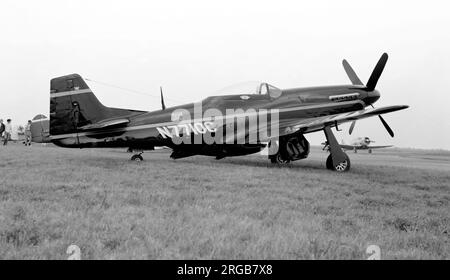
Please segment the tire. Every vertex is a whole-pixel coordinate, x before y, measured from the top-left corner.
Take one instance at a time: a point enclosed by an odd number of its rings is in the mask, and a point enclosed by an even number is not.
[[[276,164],[277,162],[276,156],[272,156],[270,157],[270,161],[272,164]]]
[[[333,167],[331,154],[327,157],[326,164],[326,168],[330,170],[333,170]]]
[[[134,155],[131,157],[131,161],[136,161],[138,162],[143,161],[143,157],[142,156],[137,154],[138,155]]]
[[[346,159],[342,162],[336,165],[333,165],[332,161],[332,157],[330,153],[326,161],[326,165],[327,169],[332,170],[338,172],[346,172],[350,170],[350,166],[351,166],[349,157],[345,154]]]

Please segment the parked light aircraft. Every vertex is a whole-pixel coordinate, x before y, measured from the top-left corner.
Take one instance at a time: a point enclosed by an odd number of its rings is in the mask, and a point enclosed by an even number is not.
[[[365,86],[345,59],[343,66],[352,84],[346,85],[280,89],[267,83],[261,83],[251,92],[238,92],[232,91],[225,95],[207,97],[201,103],[202,112],[214,110],[222,115],[196,117],[195,109],[198,103],[191,103],[174,107],[166,107],[161,91],[162,109],[153,112],[113,108],[102,105],[80,75],[72,74],[52,79],[50,85],[50,112],[49,133],[50,141],[61,147],[80,148],[122,147],[141,152],[133,155],[132,160],[143,160],[142,152],[157,147],[169,147],[173,151],[170,157],[177,159],[197,155],[213,156],[217,159],[234,156],[241,156],[256,153],[269,146],[272,152],[268,156],[271,163],[284,164],[305,158],[309,155],[310,146],[304,135],[312,132],[323,131],[330,148],[330,154],[326,161],[327,169],[342,172],[350,169],[350,160],[337,141],[332,131],[334,126],[337,130],[342,123],[352,122],[350,133],[357,120],[378,116],[389,134],[393,137],[393,132],[381,115],[408,108],[406,105],[399,105],[374,108],[373,104],[380,98],[380,92],[375,88],[388,59],[388,55],[384,53],[379,60]],[[228,120],[242,117],[244,111],[244,127],[235,123],[229,124]],[[192,139],[201,135],[200,141],[178,141],[180,137]],[[267,132],[269,126],[276,127],[276,131]],[[259,120],[251,121],[257,111]],[[213,142],[205,141],[206,137],[215,138]],[[229,109],[237,109],[231,114],[225,113]],[[267,119],[267,123],[261,122],[261,116]],[[250,139],[252,135],[256,135],[255,139]]]

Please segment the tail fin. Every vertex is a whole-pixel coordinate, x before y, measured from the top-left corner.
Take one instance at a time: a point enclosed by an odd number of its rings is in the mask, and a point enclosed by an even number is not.
[[[50,135],[55,135],[77,133],[78,128],[96,123],[100,121],[112,118],[131,116],[143,112],[139,111],[111,108],[105,106],[99,101],[80,75],[76,74],[72,74],[52,79],[51,81],[50,102]]]

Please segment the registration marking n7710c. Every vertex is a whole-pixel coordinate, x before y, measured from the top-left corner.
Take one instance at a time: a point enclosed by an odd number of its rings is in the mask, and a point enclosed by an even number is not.
[[[182,124],[167,126],[157,127],[158,132],[160,133],[163,138],[167,138],[178,137],[180,136],[180,132],[184,131],[185,135],[189,135],[192,133],[191,132],[197,135],[200,134],[204,134],[207,132],[216,132],[216,129],[212,127],[215,125],[211,122],[206,122],[202,123],[190,123]]]

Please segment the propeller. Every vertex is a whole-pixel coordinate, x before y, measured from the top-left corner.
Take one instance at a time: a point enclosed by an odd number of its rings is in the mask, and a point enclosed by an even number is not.
[[[363,84],[359,78],[356,74],[353,69],[347,61],[347,60],[344,59],[342,62],[344,69],[345,70],[353,85],[363,85]]]
[[[391,137],[394,137],[394,133],[393,131],[388,124],[381,115],[378,115],[379,118],[385,128]],[[371,104],[372,108],[374,108],[374,109],[376,108],[372,105]]]
[[[394,133],[387,123],[381,115],[378,115],[378,116],[382,123],[385,128],[388,132],[391,137],[394,137]]]
[[[387,53],[383,53],[383,54],[379,60],[372,73],[366,85],[368,91],[372,91],[374,90],[387,62],[388,58],[388,57]]]
[[[374,91],[381,75],[384,69],[388,59],[388,53],[383,53],[376,65],[366,85],[366,91],[370,92]],[[363,85],[363,84],[353,69],[345,58],[342,62],[344,69],[346,72],[353,85]],[[391,137],[394,137],[394,133],[390,127],[381,115],[377,115],[385,128]],[[349,130],[349,134],[351,135],[354,129],[356,122],[356,120],[351,123]],[[371,107],[375,108],[372,104]]]
[[[163,93],[161,85],[160,87],[161,102],[162,110],[165,110],[166,108],[164,101]]]
[[[350,128],[349,129],[349,134],[351,135],[355,126],[356,122],[357,121],[353,121],[351,124]]]

